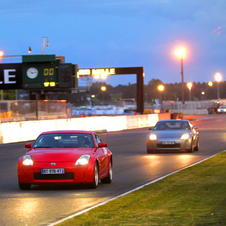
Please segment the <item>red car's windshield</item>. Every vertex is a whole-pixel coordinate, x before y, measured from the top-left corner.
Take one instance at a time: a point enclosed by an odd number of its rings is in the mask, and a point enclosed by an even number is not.
[[[55,134],[46,134],[40,135],[33,145],[33,148],[53,148],[70,147],[89,148],[93,148],[95,147],[92,135],[91,134],[79,133],[57,133]]]

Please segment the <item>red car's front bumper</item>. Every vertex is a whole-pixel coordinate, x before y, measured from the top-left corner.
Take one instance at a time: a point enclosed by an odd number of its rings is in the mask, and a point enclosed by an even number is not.
[[[19,160],[18,165],[18,177],[19,183],[39,184],[56,183],[92,183],[94,179],[94,166],[96,165],[91,162],[87,165],[83,166],[77,166],[76,167],[75,162],[54,162],[57,164],[54,166],[51,165],[52,162],[35,162],[34,165],[26,166],[21,163],[23,162]],[[55,168],[59,169],[60,168],[66,169],[64,174],[41,174],[41,169],[53,169]]]

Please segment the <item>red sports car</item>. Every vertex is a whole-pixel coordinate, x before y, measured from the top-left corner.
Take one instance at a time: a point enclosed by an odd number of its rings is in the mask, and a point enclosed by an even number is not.
[[[58,184],[67,183],[82,183],[87,184],[92,188],[97,188],[99,179],[103,183],[112,183],[112,152],[107,148],[107,144],[102,142],[96,133],[88,131],[81,131],[67,130],[65,131],[53,131],[41,133],[33,144],[29,143],[25,144],[25,147],[30,149],[25,155],[19,158],[18,165],[18,179],[20,190],[29,190],[32,184],[47,184],[54,183]]]

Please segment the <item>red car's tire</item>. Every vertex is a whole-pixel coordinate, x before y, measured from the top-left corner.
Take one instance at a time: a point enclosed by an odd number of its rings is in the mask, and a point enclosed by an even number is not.
[[[103,183],[111,183],[112,181],[113,172],[112,171],[112,165],[111,161],[109,165],[109,169],[108,176],[100,181]]]
[[[93,188],[93,189],[97,188],[99,180],[99,173],[98,164],[96,161],[95,165],[94,174],[94,179],[92,183],[88,185],[89,188]]]
[[[31,184],[27,183],[19,183],[19,188],[22,190],[29,190],[31,188]]]
[[[154,153],[154,151],[150,149],[147,148],[147,153],[149,154]]]

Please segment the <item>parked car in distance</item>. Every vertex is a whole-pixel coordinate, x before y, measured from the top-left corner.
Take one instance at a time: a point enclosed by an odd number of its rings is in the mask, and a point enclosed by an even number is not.
[[[199,149],[199,132],[197,131],[197,127],[193,126],[188,120],[172,119],[170,120],[162,120],[158,121],[154,127],[150,127],[151,132],[147,137],[147,153],[151,153],[163,151],[180,151],[184,150],[188,152],[198,151]]]
[[[122,114],[123,115],[140,115],[140,113],[135,111],[136,110],[128,110],[126,108]]]

